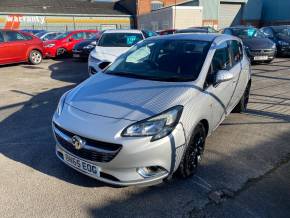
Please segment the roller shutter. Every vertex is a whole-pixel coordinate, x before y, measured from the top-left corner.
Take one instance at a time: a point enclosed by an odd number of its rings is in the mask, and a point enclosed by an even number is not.
[[[228,3],[222,2],[220,3],[219,14],[219,29],[231,26],[240,25],[242,20],[242,14],[243,4],[237,3]]]

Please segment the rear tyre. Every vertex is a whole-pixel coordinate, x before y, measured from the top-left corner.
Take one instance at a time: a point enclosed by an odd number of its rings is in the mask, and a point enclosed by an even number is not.
[[[41,53],[42,52],[40,52],[36,50],[32,50],[29,55],[29,62],[33,65],[37,65],[41,63],[43,59],[43,57]]]
[[[251,84],[250,82],[247,86],[247,87],[242,97],[239,102],[233,110],[233,113],[242,113],[246,111],[247,110],[247,106],[249,101],[250,91]]]
[[[196,127],[190,140],[185,152],[184,151],[183,157],[177,172],[179,176],[183,178],[187,178],[191,176],[196,173],[197,169],[198,166],[203,154],[204,150],[205,143],[206,137],[206,132],[205,128],[203,124],[199,123]]]

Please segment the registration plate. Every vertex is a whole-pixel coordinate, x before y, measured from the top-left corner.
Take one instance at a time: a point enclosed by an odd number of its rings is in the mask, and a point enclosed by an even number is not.
[[[68,154],[67,155],[64,151],[64,161],[70,165],[74,167],[87,174],[91,175],[95,177],[99,177],[100,175],[100,171],[98,166],[92,164],[77,158]]]
[[[80,54],[73,54],[73,57],[78,58],[80,57]]]
[[[255,55],[254,60],[268,60],[268,56],[256,56]]]

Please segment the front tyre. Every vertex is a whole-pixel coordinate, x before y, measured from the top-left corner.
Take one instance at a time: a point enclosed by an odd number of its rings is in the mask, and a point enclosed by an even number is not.
[[[191,138],[184,154],[181,162],[177,172],[182,178],[187,178],[191,176],[196,173],[199,162],[200,161],[203,154],[205,144],[206,136],[206,132],[205,128],[203,124],[199,123],[196,127]]]
[[[32,50],[29,55],[29,62],[33,65],[37,65],[41,63],[43,59],[42,53],[37,50]]]

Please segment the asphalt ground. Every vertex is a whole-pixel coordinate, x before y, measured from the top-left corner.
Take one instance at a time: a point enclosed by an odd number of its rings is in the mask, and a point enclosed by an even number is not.
[[[113,187],[90,178],[77,172],[60,162],[55,155],[55,145],[51,130],[51,119],[61,94],[70,89],[87,78],[87,64],[70,59],[52,60],[45,60],[43,64],[36,66],[23,64],[4,66],[0,67],[0,204],[0,217],[7,217],[236,217],[290,217],[290,76],[290,58],[277,59],[269,65],[263,64],[253,66],[253,80],[249,108],[248,112],[244,114],[231,114],[207,141],[205,155],[197,174],[190,179],[182,180],[174,177],[170,182],[151,187]]]

